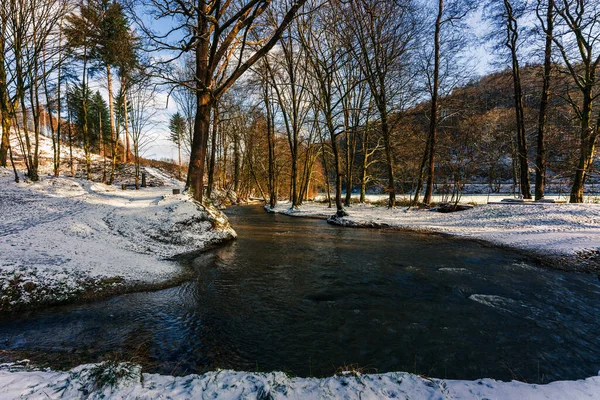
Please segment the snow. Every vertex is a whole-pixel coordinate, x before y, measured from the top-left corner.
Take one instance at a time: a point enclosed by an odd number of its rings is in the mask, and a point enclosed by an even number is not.
[[[176,255],[192,251],[202,250],[235,237],[235,233],[222,213],[213,208],[201,208],[186,194],[172,195],[172,188],[180,183],[151,168],[146,169],[147,174],[157,174],[154,178],[166,179],[166,186],[124,191],[113,186],[65,177],[43,177],[38,183],[24,182],[15,185],[11,169],[0,169],[0,304],[0,309],[15,308],[28,304],[61,302],[76,297],[91,289],[96,292],[122,287],[161,285],[184,274],[183,267],[171,259]]]
[[[405,207],[393,209],[371,205],[354,205],[346,209],[350,216],[329,220],[333,223],[345,226],[366,227],[387,227],[448,234],[473,239],[483,240],[497,245],[524,250],[542,257],[551,257],[569,262],[569,269],[577,268],[575,262],[579,263],[582,269],[586,266],[588,261],[597,260],[600,255],[600,204],[548,204],[515,205],[493,204],[477,206],[469,210],[452,213],[442,213],[414,208],[409,209]],[[296,209],[290,209],[290,203],[278,203],[274,211],[293,216],[319,218],[328,218],[334,214],[334,210],[321,203],[308,203]]]
[[[504,382],[488,379],[469,381],[434,379],[403,372],[364,375],[357,372],[347,372],[324,379],[290,377],[282,372],[252,373],[220,370],[204,374],[179,377],[142,373],[140,367],[132,364],[105,363],[81,365],[67,372],[42,371],[30,370],[22,365],[12,364],[0,365],[0,399],[59,399],[84,398],[93,399],[107,398],[114,399],[187,399],[191,398],[224,399],[407,399],[515,399],[597,399],[600,395],[600,376],[576,381],[559,381],[542,385],[528,384],[516,381]]]

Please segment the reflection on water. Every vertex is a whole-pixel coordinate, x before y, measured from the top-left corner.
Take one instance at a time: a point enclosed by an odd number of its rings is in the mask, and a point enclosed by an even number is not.
[[[485,377],[543,382],[559,379],[574,379],[595,375],[600,368],[600,287],[595,277],[539,269],[518,254],[432,235],[333,227],[324,222],[266,214],[258,207],[238,207],[227,211],[239,235],[237,242],[193,260],[199,279],[160,292],[129,294],[93,304],[60,307],[0,321],[0,349],[37,351],[94,361],[108,352],[117,352],[120,358],[142,362],[153,372],[184,374],[223,367],[241,370],[283,370],[299,376],[321,376],[333,374],[339,367],[355,365],[367,372],[401,370],[439,377],[471,379]]]

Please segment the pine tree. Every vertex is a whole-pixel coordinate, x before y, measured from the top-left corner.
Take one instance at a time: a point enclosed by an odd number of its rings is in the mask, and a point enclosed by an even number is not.
[[[179,178],[181,178],[181,146],[187,127],[185,118],[178,112],[172,116],[169,123],[170,134],[169,139],[177,145],[178,151]]]

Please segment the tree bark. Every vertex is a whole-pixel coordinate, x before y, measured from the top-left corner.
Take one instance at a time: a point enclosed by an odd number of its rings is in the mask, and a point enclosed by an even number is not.
[[[8,99],[8,94],[7,79],[5,65],[5,51],[6,17],[4,7],[2,7],[0,17],[0,114],[2,133],[0,141],[0,167],[7,167],[8,159],[8,153],[10,145],[10,123]]]
[[[438,106],[439,77],[440,59],[440,35],[442,19],[444,8],[443,0],[438,0],[438,13],[435,25],[434,52],[433,90],[432,92],[430,121],[428,147],[427,151],[428,155],[428,172],[426,188],[423,201],[426,204],[430,204],[432,200],[435,170],[435,150],[437,134]]]
[[[114,115],[114,108],[112,80],[111,70],[111,66],[107,64],[106,66],[107,82],[108,93],[109,113],[110,124],[111,134],[111,169],[109,178],[106,184],[113,185],[114,179],[117,161],[117,157],[118,137],[116,133]]]
[[[514,97],[516,118],[517,130],[517,154],[519,166],[520,184],[521,195],[525,199],[532,199],[530,184],[527,155],[527,147],[525,127],[524,122],[523,97],[521,84],[519,63],[517,55],[518,37],[518,32],[517,21],[513,13],[512,6],[509,0],[504,0],[505,8],[507,12],[507,19],[506,23],[507,31],[507,35],[506,46],[510,49],[511,55],[513,84],[514,86]]]
[[[542,93],[540,103],[537,140],[536,163],[535,196],[535,201],[544,198],[546,175],[546,160],[545,135],[547,128],[547,124],[548,106],[550,94],[550,79],[552,58],[552,39],[554,18],[553,17],[554,0],[548,0],[546,20],[546,34],[544,58],[544,72]]]
[[[129,156],[131,151],[131,147],[129,131],[129,124],[128,105],[126,85],[126,82],[124,82],[125,87],[123,91],[123,99],[124,115],[125,135],[126,149],[124,153],[123,160],[125,163],[129,163]]]
[[[216,102],[213,108],[213,126],[211,138],[211,148],[209,164],[208,173],[208,178],[207,197],[210,198],[214,187],[214,177],[216,158],[216,152],[217,138],[219,122],[219,110],[218,105]]]
[[[387,165],[386,165],[388,177],[388,187],[389,197],[388,208],[395,208],[396,204],[394,166],[395,162],[394,157],[391,140],[391,133],[389,128],[386,102],[382,100],[379,110],[380,111],[382,135],[384,139],[384,143]]]

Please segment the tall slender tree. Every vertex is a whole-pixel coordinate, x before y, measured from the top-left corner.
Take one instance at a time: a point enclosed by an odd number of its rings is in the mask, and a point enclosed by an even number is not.
[[[185,133],[186,129],[186,122],[182,115],[178,112],[170,117],[169,126],[170,133],[169,138],[173,143],[177,145],[178,151],[178,177],[181,178],[181,148]]]

